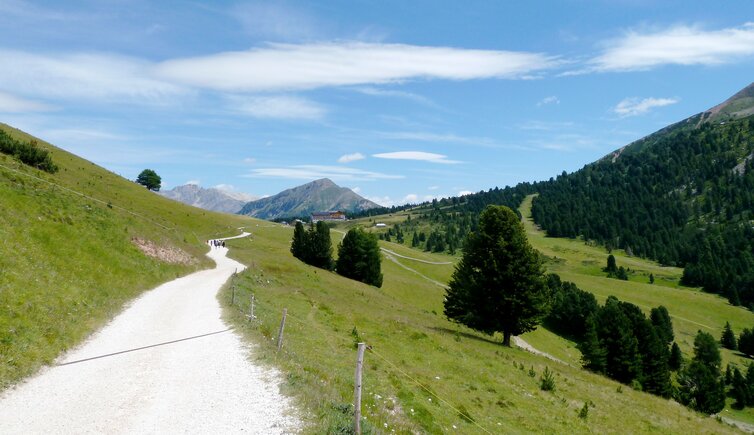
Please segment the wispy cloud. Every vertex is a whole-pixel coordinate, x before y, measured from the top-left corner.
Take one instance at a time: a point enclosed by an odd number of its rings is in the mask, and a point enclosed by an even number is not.
[[[22,98],[2,92],[0,92],[0,112],[9,113],[21,113],[30,112],[49,111],[54,109],[53,107],[47,104]]]
[[[338,160],[339,163],[348,163],[354,161],[362,160],[366,158],[363,154],[357,152],[357,153],[348,154],[341,156]]]
[[[375,87],[368,87],[356,87],[354,90],[365,95],[381,97],[389,97],[405,99],[428,106],[435,107],[439,107],[431,99],[415,93],[404,91],[388,89],[383,89]]]
[[[646,98],[642,99],[635,97],[626,98],[618,103],[613,109],[614,112],[621,117],[630,117],[644,114],[657,107],[661,107],[676,104],[679,100],[676,98]]]
[[[548,96],[539,101],[535,106],[539,107],[547,105],[555,105],[560,104],[560,99],[556,96]]]
[[[643,33],[636,31],[629,31],[621,38],[607,42],[603,53],[588,62],[588,71],[623,71],[646,70],[663,65],[713,65],[727,63],[739,58],[754,55],[754,23],[747,23],[742,26],[717,30],[704,30],[695,26],[677,26],[659,31]]]
[[[262,168],[253,170],[251,173],[244,176],[250,178],[278,178],[312,180],[322,178],[330,178],[335,180],[348,181],[370,181],[386,179],[403,179],[404,175],[396,175],[367,171],[348,167],[336,166],[314,165],[297,165],[293,166],[276,168]]]
[[[518,148],[515,146],[510,146],[501,144],[491,138],[483,137],[478,137],[462,136],[454,134],[441,134],[429,132],[413,131],[397,131],[391,132],[376,132],[378,137],[391,140],[408,141],[415,141],[435,143],[451,143],[484,147],[489,148]]]
[[[450,164],[462,163],[459,161],[447,159],[447,155],[417,151],[399,151],[401,152],[379,153],[372,156],[376,158],[386,159],[407,160],[424,161],[433,163]]]
[[[326,87],[390,83],[408,80],[429,79],[462,80],[497,78],[519,79],[554,67],[560,63],[557,58],[540,53],[484,50],[357,42],[332,42],[305,44],[272,44],[247,51],[226,52],[205,56],[165,61],[156,68],[160,76],[185,84],[212,89],[230,91],[263,91],[312,89]]]
[[[3,66],[0,70],[0,90],[17,93],[22,95],[49,98],[124,101],[143,103],[160,103],[166,99],[187,93],[187,89],[153,77],[151,73],[152,63],[135,58],[108,54],[89,53],[67,54],[38,54],[9,50],[0,50],[0,58],[4,59]]]
[[[285,95],[279,95],[275,96],[251,96],[241,97],[235,96],[230,99],[231,103],[238,112],[257,118],[270,119],[296,119],[315,120],[323,118],[327,112],[325,108],[319,104],[311,100],[302,97]]]

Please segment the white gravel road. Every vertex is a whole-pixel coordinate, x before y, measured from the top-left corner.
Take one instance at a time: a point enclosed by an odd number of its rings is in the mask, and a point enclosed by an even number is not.
[[[227,248],[213,248],[208,255],[218,263],[215,269],[202,271],[171,281],[143,294],[109,324],[76,349],[61,357],[54,366],[42,370],[37,376],[5,392],[0,399],[0,434],[71,433],[248,433],[271,434],[296,432],[301,427],[297,413],[288,399],[279,393],[280,373],[253,365],[248,358],[251,351],[221,319],[221,309],[216,297],[218,291],[236,269],[240,272],[245,266],[226,257]]]

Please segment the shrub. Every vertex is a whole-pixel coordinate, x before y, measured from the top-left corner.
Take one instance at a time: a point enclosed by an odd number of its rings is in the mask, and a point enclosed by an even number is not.
[[[541,390],[546,391],[555,391],[555,381],[553,373],[548,369],[550,368],[546,366],[540,379],[540,386]]]

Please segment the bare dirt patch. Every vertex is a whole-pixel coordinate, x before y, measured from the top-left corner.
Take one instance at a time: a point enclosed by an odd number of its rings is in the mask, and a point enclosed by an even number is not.
[[[196,259],[186,252],[178,248],[170,246],[160,246],[151,241],[134,237],[130,241],[146,255],[171,264],[180,264],[187,265],[196,263]]]

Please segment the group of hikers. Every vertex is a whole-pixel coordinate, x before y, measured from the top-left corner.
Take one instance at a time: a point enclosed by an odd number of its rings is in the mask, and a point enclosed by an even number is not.
[[[207,242],[210,246],[211,248],[220,247],[225,247],[225,241],[223,240],[208,240]]]

